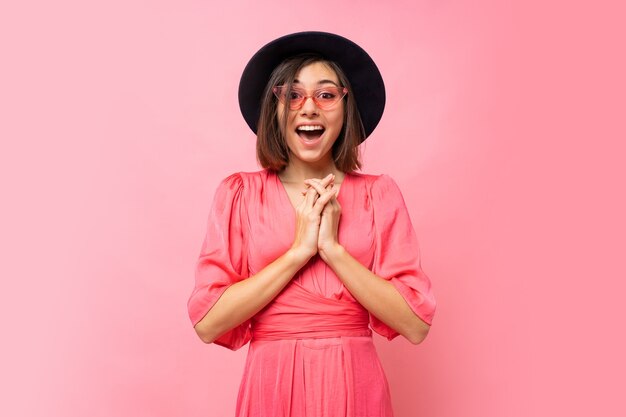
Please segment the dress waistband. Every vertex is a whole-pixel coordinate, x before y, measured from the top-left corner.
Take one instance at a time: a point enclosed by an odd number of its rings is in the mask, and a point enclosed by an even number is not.
[[[276,298],[263,310],[253,317],[251,324],[252,340],[267,340],[321,338],[344,336],[372,336],[372,331],[368,328],[369,320],[369,312],[357,302],[322,297],[312,293],[293,281],[287,290]]]

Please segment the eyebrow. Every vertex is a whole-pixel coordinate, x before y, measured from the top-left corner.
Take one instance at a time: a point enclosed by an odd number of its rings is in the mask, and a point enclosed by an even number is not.
[[[321,84],[331,83],[338,87],[340,86],[332,80],[324,79],[317,82],[317,85],[323,85]],[[298,79],[294,79],[293,83],[295,84],[296,83],[300,84],[301,83]]]

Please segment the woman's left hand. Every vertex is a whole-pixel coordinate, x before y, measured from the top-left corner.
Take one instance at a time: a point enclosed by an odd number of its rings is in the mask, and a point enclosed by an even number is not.
[[[324,207],[321,213],[321,220],[318,238],[318,252],[324,261],[327,261],[327,256],[340,249],[340,245],[338,241],[338,227],[341,214],[341,207],[337,199],[337,188],[334,187],[334,180],[324,189],[319,179],[314,178],[305,180],[305,184],[314,188],[320,195],[326,192],[333,192],[334,194]]]

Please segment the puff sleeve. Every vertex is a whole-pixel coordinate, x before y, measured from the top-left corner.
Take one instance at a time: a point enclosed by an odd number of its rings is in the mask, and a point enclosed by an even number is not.
[[[372,272],[392,283],[403,297],[415,314],[430,326],[435,312],[436,303],[429,278],[421,268],[420,253],[418,242],[403,196],[396,182],[389,175],[381,174],[374,181],[371,188],[372,203],[374,207],[374,214],[376,246],[373,264]],[[400,334],[370,313],[370,325],[374,331],[391,340]]]
[[[244,186],[241,174],[236,173],[224,178],[217,187],[208,217],[206,232],[195,270],[195,285],[191,295],[188,300],[188,314],[194,327],[206,314],[229,286],[248,277],[248,271],[246,253],[246,227],[247,217],[243,192]],[[232,350],[236,350],[243,346],[251,339],[250,320],[247,320],[214,340],[214,343]]]

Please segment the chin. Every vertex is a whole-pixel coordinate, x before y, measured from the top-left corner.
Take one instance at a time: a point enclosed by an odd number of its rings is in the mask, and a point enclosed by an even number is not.
[[[300,153],[296,154],[292,152],[292,155],[296,158],[306,163],[316,163],[325,159],[326,154],[320,154],[316,153],[312,156],[311,152],[307,152],[305,151],[304,153]]]
[[[318,144],[313,147],[308,149],[301,143],[299,138],[294,138],[294,141],[291,146],[289,146],[291,154],[295,156],[299,159],[308,162],[317,162],[325,158],[327,155],[332,154],[332,148],[334,143],[324,144]]]

